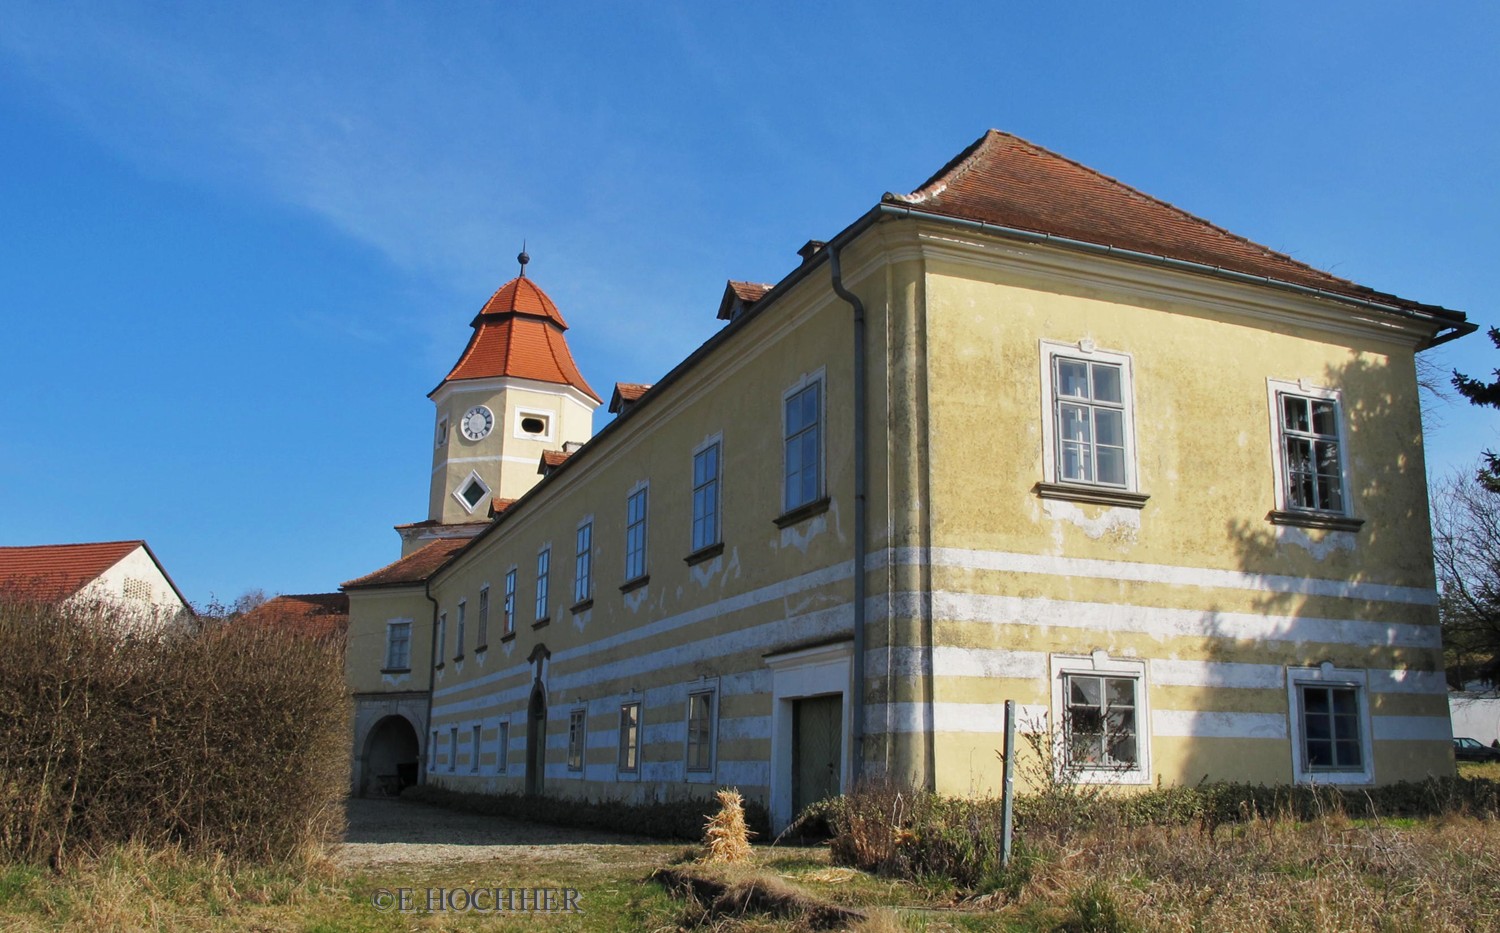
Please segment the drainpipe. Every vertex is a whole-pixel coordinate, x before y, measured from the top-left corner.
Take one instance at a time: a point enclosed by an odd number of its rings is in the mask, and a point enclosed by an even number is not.
[[[439,662],[437,640],[437,623],[439,604],[430,591],[430,576],[424,581],[424,595],[432,605],[430,627],[430,643],[429,686],[427,693],[425,729],[422,737],[423,751],[418,770],[419,784],[427,784],[428,761],[435,763],[435,747],[427,747],[427,743],[432,742],[432,727],[433,693],[435,689],[435,681],[436,667]]]
[[[854,413],[854,547],[853,688],[851,700],[852,727],[851,732],[851,786],[861,778],[863,758],[865,678],[866,553],[867,493],[868,486],[866,388],[866,311],[859,298],[845,288],[842,278],[839,245],[835,242],[827,245],[833,289],[836,295],[850,305],[853,313],[854,335],[854,375],[853,379]]]

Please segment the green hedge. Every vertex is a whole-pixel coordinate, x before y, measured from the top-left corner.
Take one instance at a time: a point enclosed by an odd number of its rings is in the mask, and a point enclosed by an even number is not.
[[[667,839],[702,841],[706,820],[719,810],[718,802],[712,798],[659,801],[637,804],[606,800],[595,801],[508,793],[482,793],[458,791],[433,785],[417,785],[403,790],[401,799],[454,809],[550,825],[595,829]],[[760,803],[747,800],[745,806],[746,820],[756,840],[768,840],[769,814]]]

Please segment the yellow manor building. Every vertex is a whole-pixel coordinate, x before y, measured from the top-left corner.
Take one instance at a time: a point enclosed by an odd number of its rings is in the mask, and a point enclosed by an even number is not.
[[[829,241],[806,244],[801,263],[774,286],[730,281],[718,312],[725,326],[656,384],[616,386],[609,424],[591,434],[599,397],[573,365],[561,312],[523,270],[481,309],[460,360],[430,396],[436,406],[428,519],[400,527],[402,558],[344,586],[351,600],[348,677],[355,699],[353,788],[362,794],[421,781],[466,790],[644,801],[701,795],[734,784],[785,824],[801,806],[881,774],[957,795],[998,790],[1005,700],[1018,702],[1024,730],[1043,736],[1060,779],[1130,785],[1221,780],[1367,785],[1453,773],[1437,616],[1414,354],[1475,329],[1461,313],[1374,291],[1275,253],[1028,142],[992,130],[910,195],[889,195]]]

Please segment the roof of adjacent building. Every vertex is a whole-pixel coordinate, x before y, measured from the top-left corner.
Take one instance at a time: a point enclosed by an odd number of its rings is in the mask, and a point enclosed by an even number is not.
[[[282,595],[270,599],[248,612],[240,619],[241,623],[266,626],[318,638],[344,634],[347,630],[349,617],[349,597],[344,592],[330,593]]]
[[[564,335],[567,325],[554,303],[532,280],[522,275],[502,285],[471,322],[474,332],[461,356],[443,382],[468,379],[515,377],[574,387],[597,402],[602,400],[582,376],[572,357]]]
[[[29,546],[0,546],[0,592],[28,599],[51,600],[64,599],[75,594],[138,548],[144,548],[185,606],[186,602],[144,540]]]
[[[911,194],[885,194],[884,202],[911,206],[917,210],[1203,265],[1306,287],[1343,296],[1429,312],[1441,309],[1371,289],[1318,269],[1231,232],[1081,164],[1012,135],[991,129]]]
[[[367,575],[343,583],[341,589],[347,590],[359,588],[421,584],[450,557],[474,539],[467,537],[455,538],[440,538],[388,565]]]

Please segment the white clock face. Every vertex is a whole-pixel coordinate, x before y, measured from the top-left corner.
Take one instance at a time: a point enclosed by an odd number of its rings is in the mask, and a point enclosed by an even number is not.
[[[472,408],[462,417],[461,428],[464,437],[470,440],[480,440],[489,434],[494,424],[494,418],[492,412],[486,407],[481,405]]]

